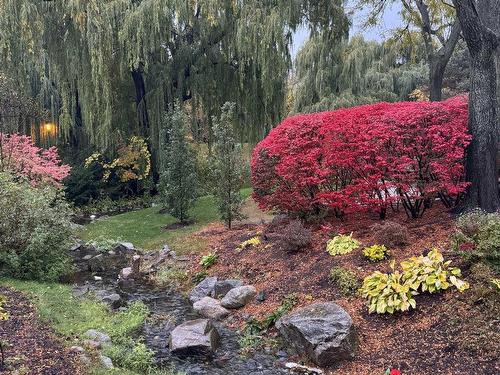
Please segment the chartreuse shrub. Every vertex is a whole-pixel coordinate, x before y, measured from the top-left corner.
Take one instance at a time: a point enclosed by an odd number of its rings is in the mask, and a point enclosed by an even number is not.
[[[240,243],[237,249],[239,251],[249,247],[256,247],[262,244],[259,236],[255,236],[251,238]]]
[[[340,267],[333,267],[330,272],[329,278],[331,282],[335,284],[339,291],[341,295],[345,296],[349,296],[355,294],[359,287],[359,281],[355,273],[347,269]]]
[[[474,210],[460,217],[457,221],[457,226],[456,231],[452,237],[452,245],[454,249],[468,260],[475,263],[482,261],[488,262],[496,272],[500,272],[500,214],[496,213],[486,213],[480,210]]]
[[[71,235],[70,220],[71,210],[59,191],[48,185],[35,188],[31,184],[21,181],[15,181],[8,173],[0,173],[0,274],[17,278],[45,280],[56,280],[70,269],[70,263],[67,253],[69,240]]]
[[[376,271],[364,279],[361,291],[363,297],[368,298],[369,313],[377,312],[378,313],[393,313],[396,311],[406,311],[417,306],[414,297],[418,293],[410,288],[410,285],[404,283],[403,274],[397,270],[393,270],[393,272],[388,274]]]
[[[332,239],[328,241],[326,249],[329,254],[333,256],[338,255],[343,255],[351,252],[356,249],[360,247],[361,243],[357,240],[353,238],[352,233],[349,235],[337,235]]]
[[[4,295],[0,295],[0,321],[3,320],[7,320],[9,316],[9,314],[5,310],[3,306],[7,301],[7,299]]]
[[[387,248],[383,245],[371,245],[373,246],[365,247],[363,250],[363,255],[371,261],[380,261],[384,259],[388,256],[388,252]]]
[[[395,270],[394,262],[391,262],[392,273],[387,274],[376,271],[364,279],[363,284],[360,291],[363,297],[368,299],[369,312],[386,313],[393,313],[396,311],[406,311],[417,306],[414,297],[421,292],[428,292],[432,293],[448,289],[452,284],[461,292],[469,287],[469,284],[459,279],[461,273],[460,268],[450,267],[451,260],[445,262],[441,253],[436,248],[425,256],[413,257],[401,263],[402,271]]]

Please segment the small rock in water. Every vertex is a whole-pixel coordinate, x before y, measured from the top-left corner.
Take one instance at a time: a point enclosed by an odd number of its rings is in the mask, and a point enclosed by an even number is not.
[[[225,296],[221,301],[221,305],[226,308],[233,309],[239,308],[244,306],[250,302],[256,297],[257,291],[254,286],[246,285],[248,286],[243,286],[231,289]]]
[[[100,361],[102,365],[106,368],[110,369],[114,367],[111,358],[108,357],[103,355],[100,355]]]
[[[324,374],[323,370],[322,370],[318,368],[313,368],[302,365],[293,362],[289,362],[285,364],[285,367],[291,371],[292,372],[297,374],[312,375],[322,375]]]
[[[219,343],[219,334],[208,319],[197,319],[195,320],[188,321],[176,327],[171,333],[169,345],[171,353],[180,356],[206,356],[208,357],[213,355]]]
[[[102,277],[98,276],[94,276],[94,280],[97,281],[102,281]]]
[[[191,303],[195,303],[205,297],[210,296],[213,292],[217,281],[217,277],[207,277],[196,286],[192,290],[189,295],[189,299]]]
[[[209,297],[205,297],[198,301],[193,304],[193,309],[199,314],[204,317],[218,320],[223,318],[227,316],[229,312],[226,308],[222,307],[220,302],[213,298]]]
[[[130,278],[132,274],[132,268],[130,267],[126,267],[121,270],[119,275],[119,279],[125,280]]]

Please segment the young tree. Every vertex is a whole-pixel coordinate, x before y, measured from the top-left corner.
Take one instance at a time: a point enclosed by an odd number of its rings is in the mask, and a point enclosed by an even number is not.
[[[497,96],[497,74],[495,64],[495,54],[499,47],[500,31],[500,0],[453,0],[461,26],[464,38],[467,44],[471,57],[471,84],[469,104],[469,130],[472,136],[472,141],[467,150],[466,173],[467,180],[471,183],[468,193],[467,206],[472,207],[479,207],[489,212],[497,211],[500,207],[500,202],[498,188],[498,171],[496,161],[499,142],[499,124]]]
[[[177,103],[172,113],[165,114],[164,128],[163,131],[165,141],[162,150],[161,158],[160,191],[163,203],[168,212],[182,223],[186,223],[189,217],[188,212],[192,206],[196,198],[196,185],[195,156],[193,151],[187,141],[186,137],[185,116],[180,106]]]
[[[235,104],[227,102],[222,106],[220,118],[213,116],[214,144],[210,164],[212,178],[213,192],[216,199],[218,211],[221,218],[230,229],[234,220],[241,219],[243,216],[241,211],[243,199],[240,193],[243,183],[244,164],[242,158],[241,151],[241,145],[236,142],[233,131],[235,119]]]

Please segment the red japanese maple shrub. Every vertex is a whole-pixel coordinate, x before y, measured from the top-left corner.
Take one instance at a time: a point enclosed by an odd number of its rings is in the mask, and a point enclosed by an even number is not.
[[[465,97],[456,97],[443,102],[416,102],[382,103],[313,114],[294,116],[286,119],[254,148],[252,160],[252,181],[254,189],[254,197],[262,208],[307,215],[329,210],[339,215],[363,211],[376,211],[384,218],[388,207],[402,205],[410,217],[419,217],[438,195],[448,207],[463,192],[467,185],[463,180],[463,161],[465,148],[470,140],[467,130],[467,102]]]
[[[62,181],[69,173],[71,168],[67,165],[63,165],[60,161],[56,147],[52,147],[48,149],[39,148],[33,143],[31,137],[17,134],[11,134],[11,135],[0,133],[0,171],[7,171],[19,178],[27,179],[34,187],[43,184],[47,184],[59,187]]]

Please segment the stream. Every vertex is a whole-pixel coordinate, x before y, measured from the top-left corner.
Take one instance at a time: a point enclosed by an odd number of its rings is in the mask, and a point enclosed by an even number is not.
[[[174,368],[178,371],[187,375],[270,375],[291,374],[288,370],[283,367],[285,360],[284,355],[281,359],[271,351],[255,351],[243,357],[239,352],[238,333],[226,327],[220,322],[213,322],[220,336],[220,345],[212,359],[197,357],[180,358],[170,353],[168,344],[171,331],[178,325],[188,320],[199,318],[184,295],[173,289],[168,290],[155,288],[150,285],[135,281],[123,285],[116,280],[116,273],[110,274],[99,274],[102,280],[95,280],[91,273],[81,272],[74,277],[74,295],[80,297],[90,292],[97,294],[111,294],[115,293],[120,295],[122,306],[134,301],[141,301],[150,309],[150,315],[142,328],[140,334],[144,339],[145,344],[156,353],[156,363],[161,367]]]

